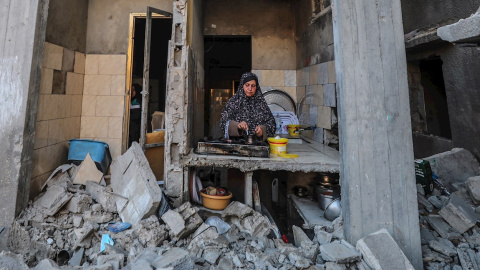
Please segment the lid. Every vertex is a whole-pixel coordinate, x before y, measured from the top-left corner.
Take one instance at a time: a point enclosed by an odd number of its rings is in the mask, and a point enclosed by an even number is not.
[[[288,139],[286,138],[281,138],[277,139],[273,137],[269,137],[271,138],[268,138],[268,142],[273,143],[288,143]]]

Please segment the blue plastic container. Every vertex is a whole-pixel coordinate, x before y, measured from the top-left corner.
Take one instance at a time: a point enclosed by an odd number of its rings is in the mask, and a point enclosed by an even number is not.
[[[68,161],[77,165],[79,165],[85,158],[88,152],[99,170],[106,174],[109,166],[112,160],[108,144],[104,142],[100,141],[91,140],[85,139],[72,139],[68,141],[70,146],[68,156]]]

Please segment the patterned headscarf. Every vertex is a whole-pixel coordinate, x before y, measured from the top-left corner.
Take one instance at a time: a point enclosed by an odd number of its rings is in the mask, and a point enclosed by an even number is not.
[[[274,117],[264,98],[259,84],[258,83],[258,78],[254,73],[248,72],[242,75],[238,89],[234,96],[226,103],[221,116],[220,124],[224,133],[228,122],[232,120],[239,122],[245,121],[249,127],[249,131],[253,131],[257,126],[262,125],[266,126],[267,134],[268,138],[274,136],[276,125]],[[247,97],[243,89],[243,85],[247,82],[255,79],[257,85],[255,94],[251,97]]]

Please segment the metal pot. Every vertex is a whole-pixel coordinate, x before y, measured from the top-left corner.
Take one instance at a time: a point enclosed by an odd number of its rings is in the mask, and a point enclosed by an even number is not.
[[[302,186],[296,186],[292,189],[294,189],[294,193],[299,197],[305,197],[308,193],[308,189],[306,187]]]
[[[324,216],[326,220],[332,221],[339,217],[341,213],[341,200],[342,199],[338,198],[334,200],[326,207],[326,208],[324,212]]]
[[[315,179],[317,180],[319,184],[324,185],[337,185],[339,182],[339,178],[338,174],[324,173],[318,173],[318,175]]]
[[[339,186],[324,186],[320,185],[316,187],[317,199],[321,210],[325,210],[328,205],[334,200],[338,198],[340,198],[340,190]]]

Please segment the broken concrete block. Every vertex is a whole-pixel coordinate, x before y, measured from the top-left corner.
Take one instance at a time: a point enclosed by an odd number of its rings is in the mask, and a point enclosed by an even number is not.
[[[234,223],[241,232],[245,232],[255,237],[260,237],[268,235],[270,231],[270,225],[266,217],[259,213],[255,211],[253,215],[244,218],[240,220],[235,217],[231,217],[231,222]]]
[[[341,243],[337,242],[326,244],[320,246],[320,252],[322,257],[325,261],[329,261],[337,263],[344,263],[353,262],[357,261],[361,259],[361,254],[356,251],[355,249]]]
[[[285,243],[283,240],[279,239],[274,239],[275,246],[281,254],[287,255],[292,252],[296,252],[297,250],[297,248],[290,243]]]
[[[315,230],[316,239],[319,244],[321,245],[330,243],[332,239],[332,234],[322,230]]]
[[[191,250],[197,247],[204,248],[207,246],[215,246],[219,248],[228,247],[228,242],[224,236],[217,233],[216,228],[207,224],[203,223],[192,235],[192,239],[188,245],[187,249]]]
[[[433,205],[423,196],[418,193],[417,194],[417,198],[419,209],[423,209],[422,208],[429,212],[432,212],[434,209]]]
[[[23,260],[22,256],[8,251],[1,251],[0,254],[0,269],[7,269],[24,270],[28,270],[29,268],[23,261]]]
[[[185,228],[185,222],[182,216],[177,212],[172,210],[168,210],[161,218],[170,228],[171,232],[176,236],[180,234]]]
[[[309,243],[313,244],[313,243],[308,237],[305,233],[300,227],[294,225],[293,224],[292,229],[294,236],[295,247],[300,247],[302,242],[305,241]]]
[[[287,255],[291,263],[293,263],[296,268],[299,269],[303,269],[308,267],[311,265],[311,261],[308,260],[303,257],[297,253],[295,252],[293,252]]]
[[[35,202],[35,207],[47,215],[51,216],[58,212],[68,201],[72,198],[73,194],[69,193],[65,187],[55,185],[49,188],[48,188],[46,193]]]
[[[446,206],[439,211],[439,215],[451,226],[461,233],[465,232],[476,224],[477,217],[473,209],[467,204],[459,197],[453,194],[452,195],[449,201]]]
[[[347,268],[345,264],[338,264],[334,262],[326,262],[325,264],[326,268],[324,269],[329,270],[346,270],[350,268]]]
[[[432,232],[431,231],[422,226],[420,226],[420,228],[421,244],[426,245],[427,243],[428,245],[430,241],[438,239],[432,234]]]
[[[169,250],[160,257],[153,261],[152,264],[156,269],[163,268],[171,267],[175,269],[193,269],[194,264],[192,260],[190,259],[188,251],[180,248],[172,248]]]
[[[83,217],[84,220],[94,222],[99,224],[108,222],[112,220],[113,219],[113,215],[111,213],[105,212],[99,211],[101,212],[85,211]]]
[[[32,270],[43,270],[58,269],[62,269],[58,266],[59,265],[52,260],[50,259],[43,259],[43,260],[39,262],[35,268]]]
[[[448,190],[452,191],[456,190],[453,185],[455,183],[463,183],[470,177],[480,175],[480,166],[478,162],[472,154],[468,150],[460,148],[455,148],[450,151],[438,154],[423,159],[429,161],[433,172],[437,175],[442,183],[446,186]]]
[[[162,242],[168,238],[168,233],[165,228],[165,225],[160,225],[157,216],[152,216],[148,218],[141,221],[140,222],[133,231],[133,235],[136,235],[140,243],[145,247],[155,247],[160,246]]]
[[[116,199],[120,201],[123,200],[123,203],[119,202],[122,208],[128,201],[127,199],[120,197],[116,196],[112,193],[107,191],[107,187],[105,187],[95,182],[91,181],[87,181],[86,186],[86,190],[92,197],[92,199],[99,203],[103,208],[106,212],[116,213],[117,211]]]
[[[435,207],[439,209],[441,209],[443,206],[443,201],[441,200],[436,196],[430,196],[428,199],[429,202]]]
[[[473,199],[477,202],[479,202],[480,200],[480,176],[475,176],[467,179],[466,184],[468,190]]]
[[[90,209],[90,206],[92,202],[92,198],[91,197],[87,195],[82,194],[78,196],[73,196],[70,200],[66,205],[64,209],[68,210],[69,212],[76,213],[81,213],[86,211]]]
[[[456,248],[450,241],[446,239],[440,238],[441,239],[430,241],[429,244],[430,248],[431,248],[436,251],[447,256],[453,256],[456,254],[457,254]]]
[[[302,256],[311,261],[314,261],[318,254],[319,245],[318,244],[314,244],[311,240],[310,242],[306,241],[302,241],[301,244],[301,246],[299,250],[302,255]]]
[[[81,248],[73,254],[71,258],[68,262],[69,265],[74,266],[80,266],[83,258],[84,252],[85,249],[83,247]]]
[[[214,247],[208,247],[203,251],[202,258],[210,264],[215,265],[218,259],[222,254],[222,253],[221,249]]]
[[[391,269],[391,266],[395,265],[399,269],[405,269],[414,270],[414,268],[398,245],[385,228],[380,230],[361,239],[357,242],[356,247],[363,255],[363,260],[373,269]]]
[[[103,173],[97,169],[97,168],[89,153],[88,152],[85,158],[82,162],[73,180],[73,184],[78,184],[85,185],[87,181],[89,181],[100,182],[103,177]]]
[[[446,223],[444,219],[441,217],[437,215],[430,215],[427,220],[431,227],[443,238],[448,238],[449,236],[452,232],[452,227]]]
[[[229,204],[222,214],[222,218],[228,217],[230,216],[234,216],[240,219],[242,219],[253,214],[255,211],[251,208],[248,206],[237,201],[233,201],[233,202]]]
[[[122,254],[111,254],[109,255],[101,255],[97,257],[97,265],[110,264],[114,270],[117,270],[123,268],[124,264],[124,255]]]
[[[77,243],[81,242],[87,237],[94,231],[94,229],[93,225],[87,222],[88,223],[85,223],[83,227],[79,229],[75,229],[74,232],[76,236],[77,242]]]
[[[128,199],[127,203],[122,199],[116,198],[117,208],[121,221],[131,223],[133,227],[141,220],[154,214],[159,207],[162,196],[161,190],[157,183],[156,179],[142,150],[138,143],[134,142],[130,148],[123,155],[118,157],[112,162],[111,168],[111,184],[114,193]]]
[[[457,252],[460,263],[461,263],[462,269],[477,269],[479,268],[475,268],[476,262],[474,259],[473,262],[468,253],[468,252],[461,250],[463,249],[457,248]],[[474,263],[475,261],[475,265]]]

